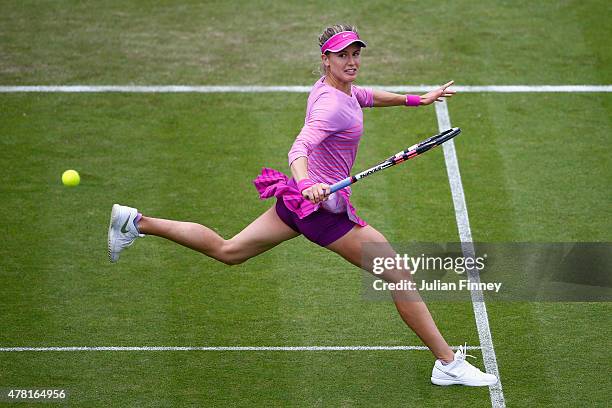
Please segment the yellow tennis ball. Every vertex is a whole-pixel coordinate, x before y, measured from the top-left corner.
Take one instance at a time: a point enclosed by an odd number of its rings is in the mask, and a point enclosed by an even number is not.
[[[80,177],[78,172],[74,170],[66,170],[62,175],[62,183],[66,186],[73,187],[79,185],[80,181]]]

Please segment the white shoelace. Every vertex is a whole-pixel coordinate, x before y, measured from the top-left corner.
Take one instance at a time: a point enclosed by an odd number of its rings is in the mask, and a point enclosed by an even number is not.
[[[460,356],[459,358],[461,362],[466,360],[466,357],[470,357],[476,359],[477,359],[477,357],[466,353],[467,349],[467,343],[463,343],[465,344],[463,346],[459,346]]]

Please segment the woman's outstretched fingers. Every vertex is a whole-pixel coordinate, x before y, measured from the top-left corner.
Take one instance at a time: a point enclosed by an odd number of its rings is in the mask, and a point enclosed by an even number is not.
[[[426,105],[431,104],[435,102],[442,102],[444,98],[451,97],[457,92],[453,90],[448,90],[447,88],[454,84],[453,79],[440,87],[425,94],[421,96],[421,104]]]
[[[449,87],[453,84],[454,84],[454,80],[452,80],[448,82],[441,87],[444,90]]]

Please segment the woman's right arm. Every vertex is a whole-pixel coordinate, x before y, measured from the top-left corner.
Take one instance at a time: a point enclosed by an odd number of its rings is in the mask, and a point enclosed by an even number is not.
[[[291,170],[293,177],[298,184],[298,188],[300,189],[303,196],[314,204],[327,200],[329,196],[329,185],[324,183],[314,183],[309,180],[307,168],[308,164],[307,157],[302,156],[295,159],[291,164]]]
[[[302,156],[295,159],[291,164],[291,172],[296,182],[308,178],[308,173],[307,168],[308,164],[307,157]]]
[[[313,203],[317,203],[326,200],[329,194],[329,185],[322,183],[315,184],[309,179],[308,170],[308,157],[319,144],[327,137],[336,131],[337,121],[334,117],[337,110],[335,107],[336,103],[336,99],[330,94],[322,94],[310,108],[306,121],[299,134],[296,138],[288,154],[289,164],[294,180],[298,183],[298,187],[303,196]]]

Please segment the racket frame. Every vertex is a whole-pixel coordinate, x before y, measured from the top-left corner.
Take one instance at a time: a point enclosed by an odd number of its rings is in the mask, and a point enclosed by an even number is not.
[[[461,133],[461,128],[455,127],[444,131],[393,155],[387,159],[368,169],[354,175],[346,178],[330,186],[330,194],[331,194],[375,173],[396,165],[416,157],[437,146],[438,146],[455,137]]]

